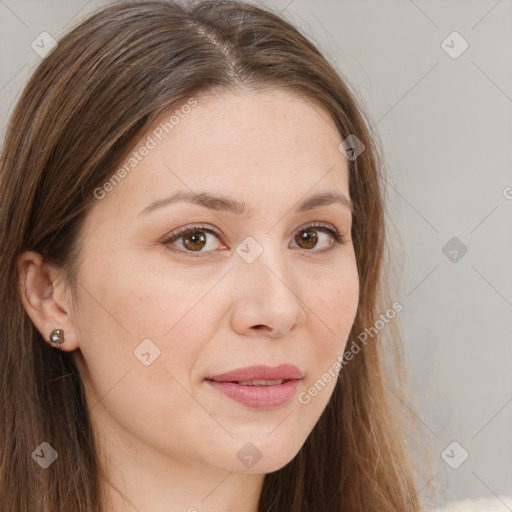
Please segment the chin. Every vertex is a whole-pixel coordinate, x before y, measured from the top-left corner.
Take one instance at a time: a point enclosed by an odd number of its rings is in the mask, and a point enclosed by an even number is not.
[[[235,460],[226,461],[227,466],[223,469],[241,473],[271,473],[277,471],[285,466],[292,461],[299,451],[305,440],[296,440],[291,437],[277,436],[274,432],[275,437],[271,440],[272,434],[268,437],[268,430],[258,438],[253,437],[253,441],[247,441],[237,442],[236,455]]]

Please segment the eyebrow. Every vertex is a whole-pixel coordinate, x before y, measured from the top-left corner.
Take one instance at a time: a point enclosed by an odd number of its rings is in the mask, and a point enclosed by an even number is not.
[[[196,204],[217,211],[232,213],[236,215],[247,216],[251,213],[248,209],[246,204],[242,202],[206,192],[197,193],[180,191],[169,197],[155,201],[143,209],[138,215],[142,215],[177,202],[186,202]],[[352,214],[354,210],[354,204],[344,193],[330,191],[326,191],[307,198],[297,205],[294,211],[295,214],[306,212],[315,208],[332,204],[339,204],[349,209]]]

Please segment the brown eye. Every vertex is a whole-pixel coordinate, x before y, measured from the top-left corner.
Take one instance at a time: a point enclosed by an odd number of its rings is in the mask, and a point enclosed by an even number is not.
[[[318,236],[314,229],[307,229],[300,232],[295,238],[300,247],[306,249],[313,249],[316,245],[318,241]]]
[[[206,245],[206,238],[204,234],[200,231],[194,231],[182,236],[183,244],[185,248],[193,251],[200,250]]]
[[[334,248],[333,240],[335,244],[342,244],[345,242],[344,238],[337,230],[324,225],[311,225],[301,229],[294,238],[294,240],[298,247],[312,253],[324,253]],[[322,234],[324,237],[326,244],[324,242],[324,248],[313,250],[311,250],[322,244]]]
[[[163,242],[171,251],[181,253],[190,256],[206,256],[208,252],[212,252],[212,242],[215,250],[215,238],[219,242],[220,234],[211,229],[200,226],[191,226],[179,229],[167,237]],[[172,247],[177,245],[180,249],[176,249]]]

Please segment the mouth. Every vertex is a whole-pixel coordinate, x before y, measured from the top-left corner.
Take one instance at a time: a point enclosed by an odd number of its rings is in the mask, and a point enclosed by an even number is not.
[[[283,365],[276,367],[261,365],[241,369],[215,376],[206,378],[205,381],[217,391],[223,395],[243,405],[254,409],[265,410],[274,409],[287,403],[296,394],[299,384],[303,378],[303,373],[294,365]]]

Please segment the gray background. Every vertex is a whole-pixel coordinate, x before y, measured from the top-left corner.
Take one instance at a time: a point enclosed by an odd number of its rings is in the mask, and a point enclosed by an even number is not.
[[[405,306],[399,317],[404,336],[411,387],[418,395],[418,404],[397,404],[423,421],[438,455],[437,467],[429,478],[418,482],[422,493],[436,496],[437,505],[453,499],[499,496],[499,510],[512,510],[512,271],[512,29],[512,1],[476,1],[320,1],[265,2],[282,10],[284,15],[311,36],[349,82],[370,117],[371,130],[378,132],[386,161],[390,229],[396,273],[391,278],[396,290],[393,297]],[[0,135],[3,139],[7,118],[27,78],[41,59],[31,48],[31,42],[44,30],[57,39],[103,1],[36,1],[0,0]],[[441,44],[454,30],[461,34],[470,47],[456,59],[448,55]],[[470,456],[455,470],[440,455],[454,441],[458,443],[448,459],[455,465],[465,449]],[[447,41],[454,52],[462,46],[453,37]],[[443,248],[454,236],[456,245]],[[462,256],[461,244],[468,248]]]

